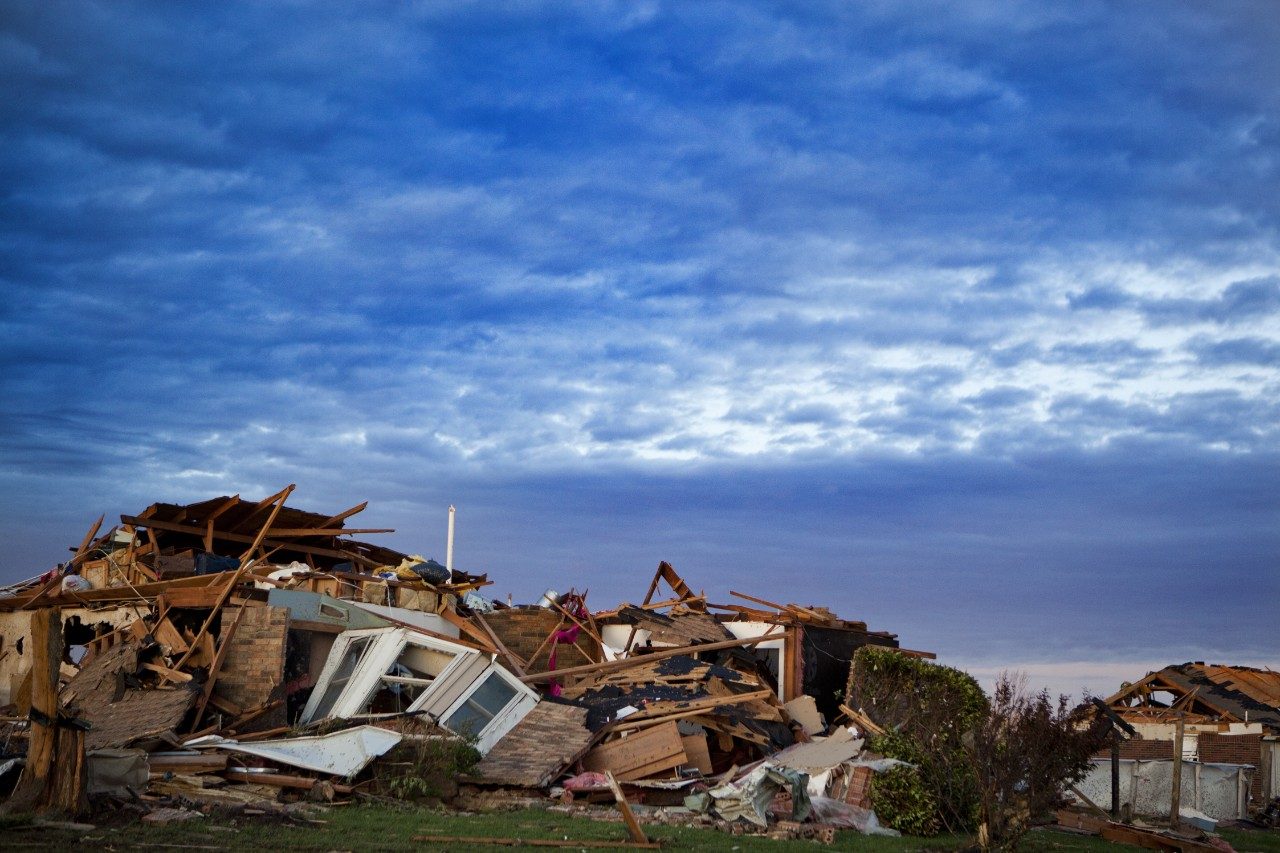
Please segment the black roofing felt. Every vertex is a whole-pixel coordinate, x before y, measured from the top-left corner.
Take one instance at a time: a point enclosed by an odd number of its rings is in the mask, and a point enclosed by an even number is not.
[[[1177,685],[1187,692],[1197,690],[1196,695],[1209,705],[1227,712],[1240,719],[1280,728],[1280,708],[1261,702],[1244,692],[1216,682],[1205,675],[1202,666],[1193,662],[1167,667],[1159,673],[1161,677]]]

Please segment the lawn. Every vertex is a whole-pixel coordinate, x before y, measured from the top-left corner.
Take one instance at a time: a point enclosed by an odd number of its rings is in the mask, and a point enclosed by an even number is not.
[[[621,823],[594,820],[542,809],[468,815],[388,806],[352,805],[317,811],[317,823],[301,825],[266,818],[201,819],[155,827],[133,821],[112,827],[105,822],[90,830],[41,826],[16,818],[0,819],[0,846],[7,850],[88,848],[108,851],[140,849],[239,850],[392,851],[430,849],[463,851],[478,848],[476,843],[428,844],[412,840],[419,835],[542,839],[623,840],[627,834]],[[753,851],[812,850],[825,848],[811,841],[779,841],[747,836],[734,836],[711,829],[646,824],[646,831],[669,851]],[[841,832],[830,849],[874,853],[900,853],[955,850],[968,845],[966,839],[950,836],[930,839],[865,837],[853,832]],[[1116,853],[1118,846],[1090,837],[1042,831],[1029,834],[1023,849],[1031,853]],[[1280,832],[1226,832],[1222,833],[1240,853],[1280,853]]]

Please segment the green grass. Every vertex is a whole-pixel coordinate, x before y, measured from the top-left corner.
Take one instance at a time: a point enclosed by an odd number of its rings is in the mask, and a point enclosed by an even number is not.
[[[0,821],[0,847],[7,849],[86,849],[107,850],[166,849],[366,851],[503,849],[498,847],[480,848],[475,843],[426,844],[412,840],[415,835],[478,837],[624,840],[627,832],[620,822],[598,821],[539,808],[484,814],[461,814],[387,806],[351,805],[316,811],[323,824],[295,825],[276,818],[199,819],[165,826],[152,826],[133,822],[81,831],[38,826],[14,817]],[[663,842],[663,849],[679,851],[767,851],[831,849],[864,853],[906,853],[955,850],[968,845],[968,839],[952,836],[925,839],[866,837],[853,832],[841,832],[830,849],[810,841],[780,841],[748,836],[733,836],[713,829],[645,824],[648,835]],[[1028,835],[1023,850],[1035,853],[1115,853],[1120,848],[1097,838],[1039,830]],[[1240,853],[1280,853],[1280,832],[1223,831],[1223,835]]]

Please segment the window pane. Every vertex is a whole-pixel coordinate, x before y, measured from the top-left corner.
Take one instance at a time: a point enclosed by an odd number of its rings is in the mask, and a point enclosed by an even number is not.
[[[481,686],[470,697],[471,701],[479,705],[488,712],[490,717],[495,716],[516,694],[516,690],[512,687],[496,673],[491,673]]]
[[[312,715],[312,719],[318,720],[327,717],[357,667],[359,662],[372,639],[371,637],[363,637],[351,642],[335,670],[315,711]]]
[[[503,680],[497,673],[491,673],[481,685],[444,722],[445,726],[456,733],[478,735],[515,695],[517,691]]]

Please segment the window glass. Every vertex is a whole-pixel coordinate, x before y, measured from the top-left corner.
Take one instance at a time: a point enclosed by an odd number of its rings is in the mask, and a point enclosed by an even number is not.
[[[494,671],[484,681],[444,722],[445,727],[459,734],[479,735],[488,724],[518,692]]]
[[[372,637],[361,637],[351,642],[335,670],[316,709],[311,718],[317,720],[326,718],[329,714],[355,671],[364,653],[373,639]]]

